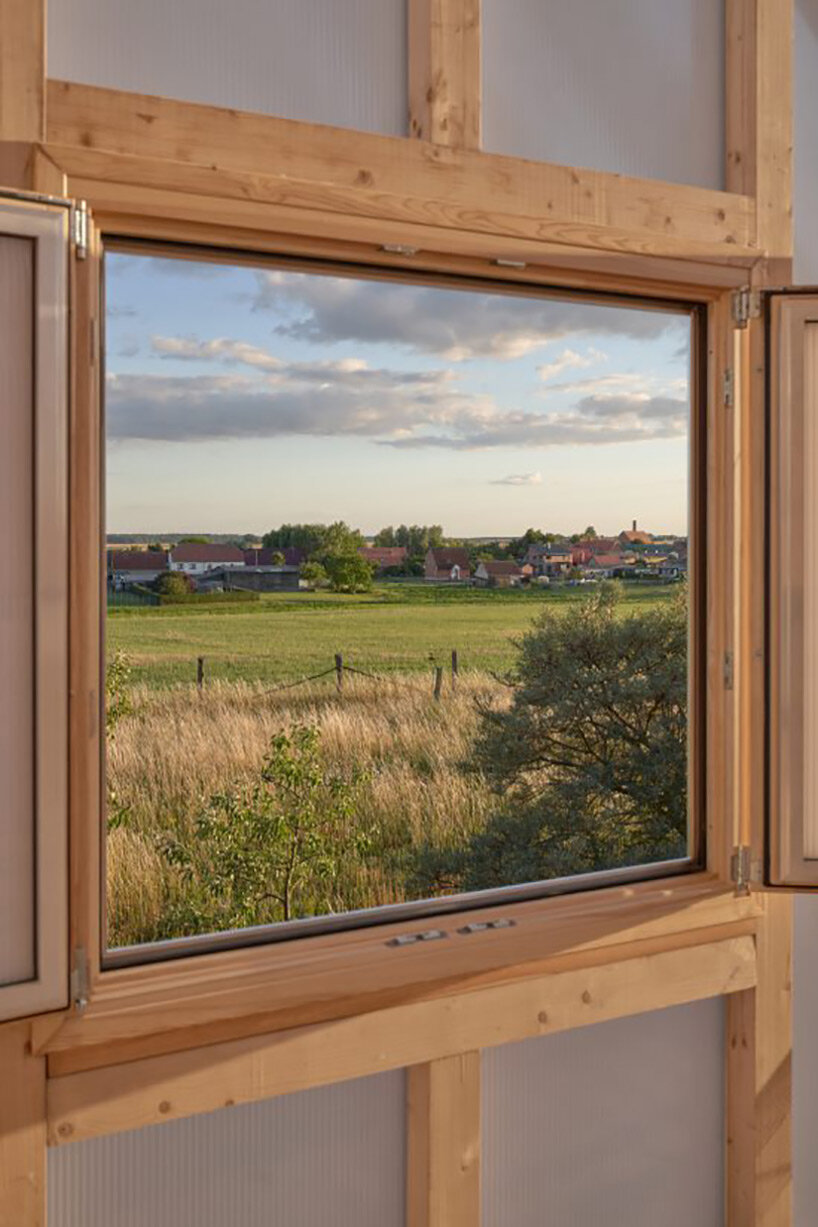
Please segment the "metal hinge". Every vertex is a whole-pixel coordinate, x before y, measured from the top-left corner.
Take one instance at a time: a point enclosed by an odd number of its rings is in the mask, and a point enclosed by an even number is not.
[[[723,403],[726,408],[732,408],[734,403],[734,375],[732,367],[728,367],[724,370],[722,379],[723,399]]]
[[[746,327],[750,319],[757,318],[761,315],[761,293],[748,287],[742,287],[731,294],[731,314],[733,322],[736,328],[742,329]]]
[[[758,865],[753,862],[751,848],[747,845],[734,847],[731,858],[730,867],[730,873],[731,879],[739,892],[748,892],[750,884],[761,880]]]
[[[82,1013],[88,1004],[89,986],[88,963],[86,951],[83,947],[77,947],[74,952],[70,983],[71,1002],[74,1008],[78,1013]]]
[[[734,660],[733,653],[729,651],[724,653],[723,668],[723,674],[724,686],[726,690],[732,690],[734,683]]]
[[[403,934],[389,940],[386,944],[395,947],[401,947],[442,939],[447,936],[447,932],[439,929],[431,929],[426,931]]]
[[[74,244],[76,257],[80,259],[86,259],[88,252],[88,214],[87,203],[83,200],[75,203],[72,208],[71,217],[71,225],[72,239]]]
[[[396,243],[386,243],[381,245],[381,250],[386,253],[409,257],[416,255],[419,249],[414,246]]]

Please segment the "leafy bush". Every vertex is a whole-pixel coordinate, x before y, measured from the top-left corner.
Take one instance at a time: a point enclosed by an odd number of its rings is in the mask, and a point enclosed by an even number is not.
[[[201,592],[191,592],[178,595],[163,595],[158,599],[161,606],[176,605],[198,605],[231,604],[251,602],[256,602],[260,600],[260,594],[256,591],[240,589],[231,589],[227,591]]]
[[[313,726],[297,725],[274,736],[257,776],[246,783],[210,797],[195,820],[195,839],[183,841],[167,833],[159,842],[161,854],[180,874],[185,887],[167,920],[173,932],[203,932],[239,928],[334,911],[338,903],[334,887],[344,857],[362,858],[368,849],[368,835],[354,819],[361,774],[354,772],[340,774],[329,770],[321,757],[319,731]]]
[[[373,585],[373,569],[371,564],[358,554],[327,556],[324,560],[323,565],[330,582],[331,589],[336,592],[362,592],[371,590]]]
[[[447,852],[440,865],[427,849],[420,868],[431,883],[442,875],[456,878],[461,889],[470,890],[637,864],[685,855],[687,822],[687,607],[684,587],[667,605],[616,618],[619,585],[605,585],[568,614],[545,610],[519,644],[519,659],[512,675],[513,699],[506,711],[484,706],[470,769],[479,773],[500,801],[489,822],[458,855]]]
[[[157,576],[153,584],[153,588],[159,595],[175,597],[183,596],[194,592],[196,587],[194,580],[190,576],[178,571],[166,571]]]

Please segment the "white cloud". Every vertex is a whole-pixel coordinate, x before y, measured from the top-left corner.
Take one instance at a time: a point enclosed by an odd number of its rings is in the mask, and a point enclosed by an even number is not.
[[[507,359],[520,357],[561,338],[581,334],[626,336],[634,338],[655,337],[673,329],[685,334],[690,327],[686,316],[640,309],[607,306],[580,299],[554,299],[452,289],[405,283],[279,272],[258,273],[258,289],[252,304],[255,311],[269,311],[278,319],[273,330],[279,335],[315,343],[330,344],[339,342],[386,343],[416,352],[438,354],[454,362],[484,357]]]
[[[542,483],[542,476],[540,472],[520,474],[514,474],[501,478],[495,479],[489,484],[498,485],[506,485],[518,487],[538,485]]]
[[[569,349],[564,350],[562,354],[550,362],[539,365],[536,369],[544,383],[568,369],[590,367],[607,360],[607,355],[593,348],[583,355]]]

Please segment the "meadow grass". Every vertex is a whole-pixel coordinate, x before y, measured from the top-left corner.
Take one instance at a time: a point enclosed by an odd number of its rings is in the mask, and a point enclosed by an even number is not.
[[[479,718],[478,704],[506,704],[509,691],[490,676],[474,672],[445,688],[440,702],[435,702],[428,687],[418,677],[396,676],[378,682],[363,678],[350,678],[341,696],[326,683],[314,683],[289,691],[268,692],[261,683],[217,682],[198,694],[195,688],[178,686],[164,691],[137,685],[131,693],[132,711],[118,723],[108,750],[108,781],[118,809],[127,812],[127,822],[109,831],[107,842],[108,921],[110,945],[125,945],[182,934],[168,927],[168,916],[184,894],[185,882],[160,853],[161,838],[168,835],[185,843],[195,839],[195,818],[214,791],[239,786],[257,772],[273,735],[298,723],[317,726],[327,770],[360,768],[366,775],[354,821],[373,833],[371,856],[341,858],[335,890],[338,911],[402,901],[412,889],[411,870],[423,848],[459,848],[486,823],[493,801],[484,785],[463,772]],[[445,881],[432,889],[446,891]]]
[[[157,687],[189,682],[196,676],[196,657],[204,655],[209,679],[274,683],[297,679],[332,667],[335,653],[341,653],[347,663],[374,673],[430,672],[435,664],[445,665],[456,648],[462,669],[502,672],[510,667],[515,657],[514,643],[543,608],[571,609],[588,594],[588,588],[487,590],[392,584],[379,586],[373,592],[354,596],[325,593],[286,593],[266,595],[251,606],[128,608],[117,610],[107,620],[107,643],[109,654],[122,650],[130,660],[135,681]],[[674,589],[668,586],[626,585],[619,608],[623,617],[667,599]]]

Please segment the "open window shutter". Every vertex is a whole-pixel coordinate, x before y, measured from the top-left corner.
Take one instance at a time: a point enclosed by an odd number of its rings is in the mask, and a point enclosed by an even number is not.
[[[818,293],[771,294],[768,304],[769,352],[769,555],[768,575],[769,645],[768,659],[769,781],[767,849],[767,878],[769,885],[818,888]]]
[[[68,813],[68,627],[67,618],[68,550],[67,464],[68,406],[68,308],[71,211],[66,205],[47,205],[0,196],[0,414],[3,422],[0,455],[0,519],[3,536],[3,564],[0,574],[0,1020],[62,1007],[68,1002],[68,896],[67,873]]]

